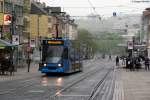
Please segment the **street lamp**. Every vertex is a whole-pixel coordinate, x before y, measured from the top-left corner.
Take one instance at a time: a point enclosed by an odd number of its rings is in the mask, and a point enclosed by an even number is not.
[[[40,34],[40,20],[41,14],[38,14],[37,25],[37,36],[38,34],[37,39],[37,47],[39,52],[40,60],[41,62],[41,40],[42,38]]]
[[[27,63],[28,67],[27,72],[31,71],[30,70],[30,59],[31,61],[30,56],[31,49],[30,46],[30,34],[28,32],[28,41],[27,54],[28,52],[27,59]]]

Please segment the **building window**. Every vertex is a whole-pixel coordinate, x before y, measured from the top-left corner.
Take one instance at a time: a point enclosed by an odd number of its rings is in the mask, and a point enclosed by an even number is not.
[[[11,14],[12,12],[12,3],[5,2],[4,7],[4,12],[7,13]]]
[[[15,9],[16,15],[21,17],[22,15],[23,17],[23,7],[18,5],[15,5]]]
[[[48,33],[51,33],[52,29],[50,28],[48,28]]]
[[[48,22],[51,23],[52,22],[51,18],[48,18]]]
[[[26,31],[28,30],[30,26],[30,22],[28,21],[26,20],[28,19],[24,19],[24,25],[23,30]]]
[[[18,25],[18,26],[15,27],[15,34],[20,35],[22,35],[23,29],[23,27]]]
[[[3,12],[3,2],[0,2],[0,12]]]

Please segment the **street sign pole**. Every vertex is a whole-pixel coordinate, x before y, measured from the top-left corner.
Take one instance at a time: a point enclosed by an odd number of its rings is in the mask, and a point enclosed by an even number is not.
[[[27,61],[27,68],[28,66],[27,72],[30,72],[30,61],[31,63],[30,54],[30,34],[28,32],[28,41],[27,54],[28,52]]]

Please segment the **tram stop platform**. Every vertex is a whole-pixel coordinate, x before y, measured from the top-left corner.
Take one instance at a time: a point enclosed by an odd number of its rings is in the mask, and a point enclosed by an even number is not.
[[[113,100],[150,100],[150,71],[147,71],[143,68],[137,71],[131,71],[128,69],[126,69],[122,67],[116,67],[115,69],[116,77],[115,88],[113,98]]]

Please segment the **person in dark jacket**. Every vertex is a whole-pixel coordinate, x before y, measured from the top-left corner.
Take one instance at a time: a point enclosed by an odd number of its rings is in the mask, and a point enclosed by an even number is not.
[[[119,66],[119,57],[117,55],[116,60],[116,66]]]
[[[149,70],[149,62],[150,60],[147,56],[145,59],[145,70]]]

